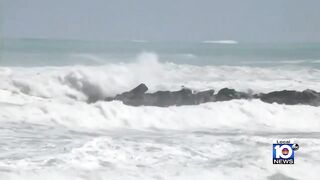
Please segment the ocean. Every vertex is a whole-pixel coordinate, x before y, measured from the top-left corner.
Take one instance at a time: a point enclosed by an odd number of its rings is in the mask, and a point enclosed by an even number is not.
[[[279,90],[300,90],[311,89],[320,92],[320,43],[245,43],[233,41],[175,42],[151,42],[139,40],[123,42],[83,41],[75,40],[17,39],[5,39],[0,45],[0,179],[13,180],[39,179],[59,180],[146,179],[164,180],[171,179],[264,179],[268,180],[319,179],[320,159],[320,108],[307,105],[298,105],[268,104],[256,99],[252,100],[235,100],[219,102],[211,102],[198,105],[162,107],[141,106],[137,107],[125,105],[119,101],[87,103],[88,99],[93,97],[103,99],[129,90],[144,82],[149,88],[149,92],[164,90],[174,91],[185,87],[198,91],[212,89],[216,91],[226,87],[246,92],[263,93]],[[299,144],[300,148],[295,154],[295,165],[272,165],[272,143],[278,139],[290,139]]]

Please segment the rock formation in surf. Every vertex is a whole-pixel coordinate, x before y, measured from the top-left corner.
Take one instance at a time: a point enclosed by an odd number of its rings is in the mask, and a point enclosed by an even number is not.
[[[265,102],[270,103],[274,103],[292,105],[300,104],[316,106],[320,106],[320,93],[312,90],[296,91],[290,90],[276,91],[264,94],[253,94],[242,92],[237,91],[233,89],[225,88],[221,89],[216,95],[214,90],[210,90],[195,92],[187,88],[183,88],[178,91],[159,91],[152,93],[147,93],[148,87],[143,83],[138,86],[130,91],[119,94],[114,97],[108,97],[104,99],[107,101],[111,101],[115,100],[122,101],[124,104],[134,106],[153,106],[166,107],[176,105],[176,106],[187,105],[197,105],[203,103],[210,102],[223,101],[227,101],[235,99],[259,99]]]
[[[309,89],[308,89],[301,92],[299,91],[288,90],[278,91],[271,92],[266,94],[262,94],[259,96],[262,101],[269,103],[287,104],[288,105],[302,104],[316,106],[320,106],[320,93],[317,92]]]

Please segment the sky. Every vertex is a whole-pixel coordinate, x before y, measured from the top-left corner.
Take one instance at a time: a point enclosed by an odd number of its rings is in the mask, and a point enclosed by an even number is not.
[[[1,36],[7,38],[42,38],[96,40],[111,41],[141,40],[156,41],[194,41],[217,40],[232,40],[248,42],[320,42],[320,0],[314,0],[193,0],[1,0],[0,14]]]

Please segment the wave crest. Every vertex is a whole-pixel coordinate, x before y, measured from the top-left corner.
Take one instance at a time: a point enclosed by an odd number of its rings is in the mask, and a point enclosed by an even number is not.
[[[142,53],[137,58],[135,63],[125,63],[109,64],[101,66],[75,66],[53,67],[23,68],[14,67],[10,68],[0,68],[0,89],[16,93],[21,93],[32,96],[44,98],[63,99],[74,99],[84,101],[99,99],[109,96],[113,96],[133,88],[142,82],[148,84],[150,92],[161,90],[180,90],[182,86],[187,87],[191,87],[195,90],[199,90],[213,89],[218,90],[226,87],[230,88],[234,88],[240,91],[253,91],[253,93],[267,92],[286,89],[300,91],[306,89],[312,89],[316,91],[320,91],[319,80],[320,74],[320,70],[307,68],[301,69],[265,68],[238,66],[207,66],[181,65],[170,63],[161,63],[156,53]]]

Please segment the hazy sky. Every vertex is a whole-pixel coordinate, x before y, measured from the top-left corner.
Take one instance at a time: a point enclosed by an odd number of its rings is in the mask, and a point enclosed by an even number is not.
[[[94,40],[125,40],[140,39],[154,41],[196,41],[230,39],[241,41],[265,42],[270,41],[283,42],[292,41],[296,42],[315,41],[320,41],[320,0],[1,0],[2,33],[4,37],[25,38],[62,38]]]

